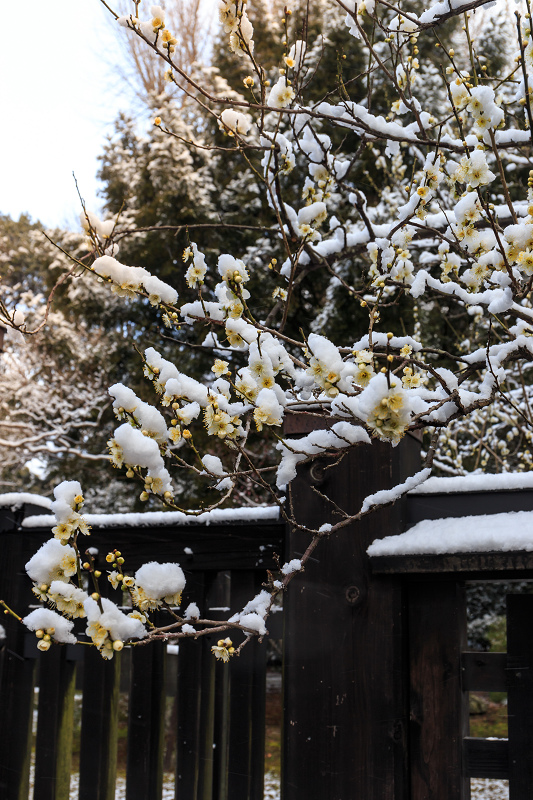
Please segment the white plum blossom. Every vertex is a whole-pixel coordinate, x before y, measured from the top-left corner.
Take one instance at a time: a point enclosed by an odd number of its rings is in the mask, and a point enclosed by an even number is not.
[[[222,130],[226,130],[233,134],[247,135],[252,125],[252,120],[250,116],[231,108],[223,110],[220,116],[220,126]]]
[[[288,85],[286,77],[282,75],[271,89],[266,100],[266,104],[274,108],[283,108],[289,106],[292,101],[295,97],[295,93],[292,86]]]

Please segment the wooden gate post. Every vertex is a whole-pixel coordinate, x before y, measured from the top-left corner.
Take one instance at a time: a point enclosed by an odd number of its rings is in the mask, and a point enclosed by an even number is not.
[[[405,669],[401,584],[394,576],[372,577],[365,548],[375,539],[401,531],[401,502],[370,515],[321,543],[301,576],[295,577],[285,601],[283,698],[284,702],[284,732],[282,770],[282,800],[299,800],[303,797],[318,797],[322,800],[404,800],[408,797],[406,732],[407,680]],[[297,521],[316,527],[339,518],[331,514],[334,507],[314,492],[313,486],[351,513],[358,511],[365,496],[391,487],[419,469],[419,442],[408,436],[396,449],[381,441],[352,449],[337,466],[327,470],[327,459],[302,467],[291,487]],[[296,557],[304,552],[310,537],[294,530],[288,534],[287,556]]]

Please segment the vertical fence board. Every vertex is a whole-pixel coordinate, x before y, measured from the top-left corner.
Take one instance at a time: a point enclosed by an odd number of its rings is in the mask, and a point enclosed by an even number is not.
[[[215,704],[213,770],[213,797],[217,800],[228,800],[228,767],[230,720],[230,680],[229,669],[219,668],[224,664],[215,669]]]
[[[74,705],[76,674],[76,662],[68,659],[68,651],[65,647],[62,657],[60,680],[61,684],[60,703],[58,709],[57,744],[56,771],[56,795],[55,800],[69,800],[70,794],[70,778],[72,767],[72,759],[74,724]]]
[[[299,800],[306,795],[328,800],[359,798],[366,800],[404,800],[408,795],[406,747],[407,708],[401,583],[394,577],[384,579],[371,574],[366,548],[375,539],[401,531],[401,505],[383,509],[333,535],[317,547],[302,576],[296,576],[286,596],[284,614],[282,800]],[[394,450],[381,441],[349,451],[339,465],[326,458],[300,468],[290,488],[298,522],[314,527],[332,521],[332,505],[311,490],[313,486],[347,511],[357,513],[365,496],[390,487],[416,470],[416,458],[411,458],[411,449],[419,447],[407,438]],[[290,531],[286,557],[300,557],[311,539],[300,531]]]
[[[200,715],[202,686],[199,679],[203,652],[199,642],[185,641],[180,642],[178,661],[177,711],[176,774],[176,797],[180,800],[197,800],[198,795]]]
[[[533,792],[533,638],[531,634],[531,622],[533,618],[533,595],[508,595],[507,599],[508,707],[509,761],[509,800],[529,800]]]
[[[72,758],[74,701],[76,666],[75,662],[67,658],[68,652],[65,646],[53,645],[49,651],[40,655],[39,678],[38,726],[37,724],[34,790],[34,797],[39,800],[68,800],[70,791],[70,778]]]
[[[263,793],[266,683],[266,644],[260,645],[253,639],[242,651],[238,658],[230,660],[229,665],[231,683],[230,694],[230,717],[228,783],[228,797],[238,797],[244,800],[261,800]],[[260,587],[260,576],[250,572],[232,572],[231,607],[232,613],[241,610],[248,601],[254,597]]]
[[[228,665],[217,663],[215,667],[213,750],[213,777],[212,794],[213,800],[228,800],[228,769],[230,718],[230,676]],[[223,572],[218,575],[216,580],[211,587],[208,595],[209,615],[210,619],[227,618],[227,612],[213,610],[217,608],[222,609],[231,607],[231,590],[235,573]],[[218,640],[219,635],[207,637],[210,648]],[[209,652],[208,657],[214,662],[214,656]]]
[[[120,678],[120,653],[116,653],[111,661],[104,660],[95,647],[86,647],[84,661],[82,719],[80,753],[80,783],[79,800],[114,800],[115,790],[118,726],[118,709]]]
[[[200,645],[202,652],[201,670],[199,678],[202,685],[200,709],[199,747],[197,755],[199,762],[198,789],[198,800],[212,800],[213,788],[213,778],[214,756],[213,746],[214,742],[215,690],[215,672],[216,666],[215,659],[210,650],[211,642],[204,636],[200,642],[196,642],[196,646]]]
[[[0,687],[0,796],[15,800],[27,800],[29,793],[29,777],[31,753],[32,720],[36,671],[36,649],[26,656],[23,645],[28,632],[12,617],[2,615],[2,622],[7,632]],[[0,515],[5,518],[0,520],[0,544],[2,555],[0,562],[0,597],[20,613],[32,599],[31,584],[24,571],[24,565],[31,554],[32,545],[17,531],[6,530],[13,525],[10,511],[2,508]],[[32,633],[31,640],[36,641]]]
[[[132,651],[131,680],[128,734],[127,787],[126,795],[127,800],[160,800],[162,795],[165,704],[165,680],[166,646],[162,641],[152,645],[134,647]]]
[[[34,695],[36,675],[36,659],[22,657],[6,645],[2,684],[0,688],[0,797],[11,798],[15,800],[26,800],[29,796],[29,779],[32,744],[32,730]],[[12,724],[11,720],[16,720],[16,724]]]
[[[409,635],[411,670],[411,715],[410,732],[412,800],[467,800],[470,796],[470,784],[463,764],[463,738],[468,735],[468,693],[461,687],[461,651],[466,647],[466,600],[464,583],[451,580],[440,582],[428,581],[412,582],[409,587]]]
[[[59,680],[62,654],[60,646],[52,646],[48,652],[42,655],[39,660],[39,692],[34,785],[34,800],[56,800],[56,771],[57,767],[59,710],[64,689]]]

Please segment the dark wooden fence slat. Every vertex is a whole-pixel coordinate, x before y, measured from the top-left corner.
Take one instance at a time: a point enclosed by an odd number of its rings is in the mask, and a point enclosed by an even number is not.
[[[29,632],[13,618],[2,614],[2,623],[7,632],[0,690],[0,796],[15,800],[27,800],[29,793],[29,778],[31,751],[32,723],[36,669],[36,652],[24,657],[24,642]],[[12,513],[11,509],[1,508],[0,513],[0,547],[1,551],[0,566],[0,597],[20,613],[32,601],[31,584],[24,570],[24,565],[31,555],[33,543],[30,537],[22,536],[18,530],[10,530],[16,523],[19,512]],[[35,636],[31,633],[31,637],[35,643]]]
[[[199,679],[203,657],[203,649],[198,642],[190,640],[182,640],[179,645],[176,698],[177,714],[176,749],[176,766],[175,781],[176,797],[185,800],[197,800],[198,794],[199,764],[198,754],[199,750],[201,694],[202,688]],[[195,602],[200,609],[201,615],[205,614],[205,575],[201,571],[193,574],[186,573],[187,582],[182,601],[184,610],[190,602]]]
[[[68,658],[68,650],[64,646],[62,656],[61,671],[60,675],[61,693],[58,711],[57,743],[56,778],[56,800],[69,800],[70,794],[70,779],[72,767],[72,759],[74,724],[74,707],[76,676],[76,662]]]
[[[327,542],[319,546],[306,566],[305,574],[295,578],[285,599],[284,618],[282,795],[285,800],[300,800],[305,796],[330,800],[358,798],[366,800],[405,800],[408,790],[406,750],[407,707],[405,666],[402,637],[402,586],[395,577],[375,579],[371,574],[366,549],[374,539],[400,532],[401,516],[397,507],[383,509],[329,537]],[[298,522],[315,527],[332,521],[332,506],[312,491],[313,486],[351,513],[356,513],[367,495],[390,486],[418,469],[416,458],[410,459],[411,442],[407,438],[394,450],[381,441],[353,449],[336,467],[326,459],[301,467],[290,488]],[[288,534],[286,556],[297,557],[305,551],[310,537],[298,530]]]
[[[4,666],[0,691],[0,797],[11,798],[15,800],[26,800],[29,796],[29,783],[32,737],[33,710],[36,675],[36,659],[23,657],[10,648],[8,639],[4,657]]]
[[[118,709],[120,678],[120,653],[116,653],[111,661],[104,660],[95,647],[86,647],[84,661],[82,715],[80,753],[80,783],[79,800],[114,800],[115,792],[118,728]]]
[[[524,800],[531,797],[533,782],[533,638],[531,634],[531,622],[533,618],[533,595],[507,595],[508,705],[509,761],[509,800]]]
[[[211,800],[214,786],[214,754],[213,749],[215,725],[215,659],[210,649],[213,643],[210,637],[203,637],[196,642],[181,640],[178,662],[177,718],[178,722],[177,745],[176,796],[188,800]],[[216,613],[208,609],[214,606],[219,606],[227,579],[225,573],[195,574],[188,584],[183,604],[185,608],[190,600],[198,604],[201,612],[216,619]]]
[[[215,698],[214,721],[213,784],[213,798],[217,800],[228,800],[228,767],[229,745],[230,715],[230,681],[229,670],[225,664],[226,668],[215,668]]]
[[[230,714],[229,700],[230,684],[229,672],[227,665],[215,664],[214,713],[213,746],[213,780],[212,795],[214,800],[228,800],[228,769]],[[209,600],[208,617],[212,619],[227,618],[227,612],[221,610],[230,608],[230,585],[232,578],[228,571],[220,573],[209,594]],[[220,637],[216,635],[208,638],[210,646],[216,642]],[[210,654],[213,661],[214,656]]]
[[[214,797],[215,781],[215,758],[214,754],[215,736],[216,678],[217,662],[211,651],[211,647],[221,635],[202,637],[201,645],[202,651],[201,678],[202,686],[200,710],[199,747],[198,753],[199,761],[198,800],[210,800]],[[208,573],[206,577],[205,606],[207,614],[216,620],[220,613],[214,610],[226,605],[229,595],[229,576],[227,571],[214,573]]]
[[[228,782],[228,796],[242,798],[242,800],[257,800],[263,797],[264,765],[265,697],[266,673],[266,646],[252,640],[242,651],[239,657],[231,660],[228,665],[231,683],[230,690],[230,716]],[[260,577],[250,573],[233,572],[231,586],[231,612],[241,611],[245,604],[254,597],[260,588]],[[234,634],[235,644],[239,644],[242,639],[242,634]]]
[[[507,653],[493,653],[477,651],[462,652],[462,672],[463,690],[468,691],[489,692],[493,691],[502,692],[507,692]]]
[[[200,712],[202,687],[200,681],[201,666],[204,654],[199,642],[185,640],[181,642],[178,659],[177,708],[176,773],[176,796],[181,799],[188,800],[198,800],[199,760]]]
[[[482,738],[465,737],[464,744],[465,772],[469,778],[481,778],[504,779],[509,778],[509,740],[490,740]]]
[[[252,714],[251,759],[252,770],[251,779],[251,800],[262,800],[264,791],[266,719],[266,672],[267,664],[266,641],[261,644],[255,640],[250,643],[251,648],[253,685],[251,714]],[[255,574],[256,582],[259,583],[257,574]],[[256,584],[256,589],[260,588]]]
[[[126,794],[127,800],[160,800],[162,794],[163,776],[165,702],[165,684],[166,644],[161,641],[152,645],[134,647],[132,651],[130,700],[129,711],[127,771],[127,785]]]
[[[68,659],[67,647],[53,646],[48,652],[40,655],[38,718],[36,742],[35,775],[35,785],[34,796],[40,800],[68,800],[69,796],[72,755],[74,702],[76,663]]]
[[[409,586],[409,638],[411,685],[410,741],[411,759],[411,784],[412,800],[464,800],[470,797],[470,785],[463,769],[463,740],[468,734],[468,693],[461,690],[461,653],[466,644],[466,601],[464,584],[456,581],[441,582],[412,582]]]

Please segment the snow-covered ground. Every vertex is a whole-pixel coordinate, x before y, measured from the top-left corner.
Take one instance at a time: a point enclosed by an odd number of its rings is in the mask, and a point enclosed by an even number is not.
[[[508,800],[509,794],[508,781],[477,779],[472,781],[472,800]],[[267,773],[265,777],[265,787],[264,800],[279,800],[279,779],[271,773]],[[174,790],[172,777],[168,776],[163,788],[162,800],[174,800]],[[118,779],[116,789],[115,800],[125,800],[126,796],[125,779]],[[70,800],[78,800],[78,775],[73,775],[71,779]]]
[[[266,773],[265,778],[265,785],[264,800],[279,800],[280,795],[279,788],[279,779],[275,775]],[[173,776],[167,775],[165,780],[163,788],[162,800],[174,800],[175,797],[174,790]],[[115,800],[125,800],[126,796],[126,784],[124,778],[118,778],[116,785]],[[79,780],[79,774],[71,775],[70,792],[70,800],[78,800]],[[500,800],[500,796],[494,796],[494,800]]]

